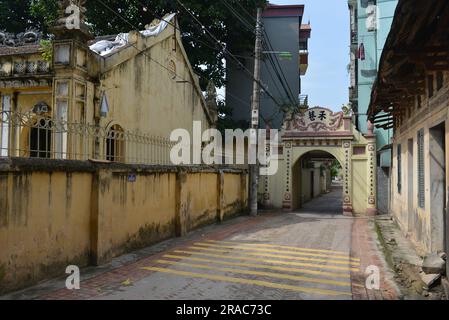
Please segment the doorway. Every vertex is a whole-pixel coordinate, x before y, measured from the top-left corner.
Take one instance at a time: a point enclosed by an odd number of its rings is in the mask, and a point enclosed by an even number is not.
[[[430,173],[430,179],[431,183],[430,188],[430,202],[431,224],[431,247],[433,252],[446,249],[446,231],[447,229],[446,222],[446,167],[445,128],[445,124],[443,123],[434,127],[429,130],[429,143]]]
[[[292,167],[292,203],[293,209],[301,211],[305,210],[310,213],[323,213],[330,212],[334,214],[343,214],[343,183],[342,185],[343,170],[339,161],[331,154],[325,151],[318,150],[308,152],[301,156]]]

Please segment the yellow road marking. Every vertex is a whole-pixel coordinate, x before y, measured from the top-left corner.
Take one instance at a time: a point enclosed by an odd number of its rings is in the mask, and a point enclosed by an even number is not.
[[[158,263],[173,265],[178,265],[190,267],[215,271],[229,272],[239,274],[243,274],[257,276],[264,276],[274,278],[291,280],[332,285],[346,287],[350,287],[350,282],[331,280],[312,278],[300,276],[290,275],[277,273],[246,270],[230,268],[218,267],[209,266],[200,264],[196,264],[181,262],[165,260],[157,260]]]
[[[197,255],[211,257],[226,259],[237,260],[256,261],[261,262],[277,264],[298,266],[315,268],[320,269],[336,270],[345,271],[351,271],[358,272],[361,270],[358,268],[347,267],[339,266],[332,266],[319,264],[315,264],[296,262],[269,259],[261,258],[257,258],[238,256],[234,256],[226,255],[226,256],[215,254],[192,251],[175,250],[176,253],[181,253],[193,255]]]
[[[320,289],[297,286],[275,283],[259,280],[253,280],[241,278],[232,277],[216,275],[204,274],[182,271],[175,270],[167,268],[149,267],[145,267],[141,268],[149,271],[153,271],[189,277],[200,278],[219,281],[260,286],[279,289],[288,290],[299,292],[316,294],[323,295],[341,296],[342,295],[348,296],[352,296],[352,293],[346,292],[342,292],[331,290]]]
[[[163,258],[181,259],[216,264],[230,266],[234,266],[249,267],[261,269],[267,269],[271,270],[291,272],[300,273],[330,277],[345,278],[350,278],[350,275],[345,273],[336,273],[317,270],[313,270],[294,268],[285,267],[268,265],[255,264],[224,261],[214,260],[201,258],[197,258],[188,256],[170,255],[164,255]]]
[[[232,244],[237,245],[254,246],[259,247],[282,248],[289,249],[297,251],[316,252],[328,253],[332,254],[343,254],[343,255],[347,254],[346,252],[329,250],[321,249],[314,249],[297,247],[281,245],[265,244],[253,243],[230,241],[229,241],[228,241],[207,240],[208,242],[221,243]]]
[[[350,265],[355,267],[360,265],[360,263],[337,260],[318,258],[296,257],[281,255],[264,253],[244,252],[235,252],[238,254],[243,254],[247,255],[265,257],[276,258],[280,258],[290,260],[308,261],[315,262],[320,262],[336,264],[341,265]],[[208,251],[212,252],[223,253],[234,253],[233,251],[221,249],[216,249],[200,247],[188,247],[188,249]]]
[[[244,245],[223,245],[203,243],[195,243],[194,246],[202,246],[218,248],[226,248],[240,250],[250,250],[264,252],[268,252],[283,253],[287,254],[296,255],[316,257],[321,257],[326,258],[330,257],[333,259],[339,259],[343,260],[356,262],[360,262],[360,259],[350,257],[346,255],[331,255],[320,253],[313,253],[293,251],[279,250],[270,249],[262,248],[254,248],[248,247]]]

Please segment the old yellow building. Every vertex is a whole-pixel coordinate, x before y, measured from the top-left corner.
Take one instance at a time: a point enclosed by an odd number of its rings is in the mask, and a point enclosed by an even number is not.
[[[52,30],[55,36],[49,51],[39,43],[39,34],[30,30],[19,38],[6,34],[0,35],[5,39],[4,43],[16,42],[15,47],[5,46],[0,47],[1,140],[1,155],[78,160],[97,159],[132,163],[169,163],[170,132],[180,127],[191,132],[193,120],[201,121],[204,129],[214,126],[217,116],[215,101],[207,103],[200,88],[198,78],[193,71],[183,47],[176,17],[171,13],[160,20],[156,20],[143,31],[133,31],[110,38],[93,39],[82,19],[80,29],[67,29],[64,16]],[[53,58],[47,59],[50,51]]]
[[[63,275],[68,265],[86,266],[107,263],[115,256],[176,236],[181,236],[198,227],[223,220],[243,212],[247,206],[247,171],[228,167],[194,166],[170,166],[169,154],[172,144],[169,139],[172,130],[182,128],[192,133],[194,120],[201,121],[203,130],[214,126],[217,117],[215,88],[211,84],[205,97],[184,51],[175,14],[167,15],[161,21],[156,20],[143,31],[133,31],[112,37],[93,39],[82,22],[80,29],[67,29],[63,16],[52,30],[55,36],[50,50],[41,44],[37,32],[29,31],[19,36],[0,33],[0,98],[0,293],[24,287],[50,277]]]
[[[449,158],[447,154],[449,122],[449,83],[448,42],[447,29],[449,18],[449,9],[446,1],[411,2],[401,0],[399,4],[390,34],[387,40],[381,62],[378,77],[371,97],[370,116],[378,127],[394,128],[391,190],[392,192],[390,207],[391,212],[403,231],[414,243],[418,252],[423,255],[440,251],[448,252],[449,247],[448,232],[449,221],[447,211],[449,180]]]

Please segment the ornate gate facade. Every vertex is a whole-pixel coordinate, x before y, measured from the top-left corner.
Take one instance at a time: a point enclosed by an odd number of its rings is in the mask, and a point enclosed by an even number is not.
[[[279,169],[276,175],[265,178],[263,185],[263,197],[265,205],[286,210],[295,210],[302,204],[298,199],[301,186],[294,171],[296,165],[303,156],[311,152],[317,152],[330,154],[341,164],[343,180],[343,193],[342,198],[344,215],[373,215],[377,214],[376,205],[376,138],[373,132],[373,126],[369,125],[369,134],[363,135],[353,127],[352,116],[341,112],[335,113],[329,109],[317,107],[295,115],[285,121],[282,130],[282,141],[278,157],[279,163]]]

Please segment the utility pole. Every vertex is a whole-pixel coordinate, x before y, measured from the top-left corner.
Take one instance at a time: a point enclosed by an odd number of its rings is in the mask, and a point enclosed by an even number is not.
[[[256,37],[255,46],[254,80],[253,87],[253,91],[251,105],[251,126],[252,132],[249,144],[255,144],[251,146],[257,150],[257,144],[259,124],[260,91],[260,71],[262,55],[262,9],[258,7],[257,12]],[[258,197],[259,175],[259,169],[257,157],[257,151],[256,154],[256,164],[250,164],[250,185],[249,198],[250,214],[253,216],[257,216],[258,212]]]

